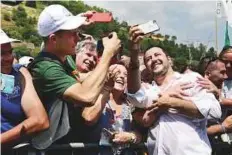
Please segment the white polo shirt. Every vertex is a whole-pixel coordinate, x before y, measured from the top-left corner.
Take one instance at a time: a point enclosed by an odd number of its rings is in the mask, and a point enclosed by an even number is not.
[[[197,78],[197,74],[180,74],[175,72],[173,76],[168,85],[168,87],[174,86],[181,83],[192,82],[194,83],[194,87],[185,91],[190,95],[186,99],[192,101],[196,105],[198,109],[204,117],[203,119],[192,118],[179,113],[177,110],[170,109],[168,112],[162,114],[154,125],[150,129],[147,138],[149,155],[211,155],[211,147],[208,139],[206,130],[207,118],[210,116],[217,119],[221,118],[221,110],[219,102],[216,99],[213,94],[207,92],[199,86],[198,86],[196,82]],[[154,82],[150,87],[146,89],[142,88],[137,92],[135,94],[131,94],[131,96],[135,97],[140,103],[139,107],[145,107],[150,104],[152,104],[152,100],[153,100],[157,97],[157,93],[161,92],[160,88]]]

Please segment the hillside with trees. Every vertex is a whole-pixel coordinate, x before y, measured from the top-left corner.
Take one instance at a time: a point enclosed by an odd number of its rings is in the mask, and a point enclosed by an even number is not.
[[[1,9],[2,19],[1,17],[2,28],[7,34],[14,38],[20,39],[24,42],[15,48],[15,52],[18,57],[22,56],[27,55],[35,56],[40,50],[40,46],[42,42],[41,37],[37,33],[36,26],[39,14],[43,9],[45,7],[52,4],[60,4],[64,6],[74,14],[78,14],[90,10],[95,10],[98,12],[111,12],[108,10],[94,6],[87,6],[84,2],[80,1],[27,1],[14,6],[4,5],[1,4]],[[142,47],[142,51],[146,50],[152,46],[158,46],[162,47],[167,50],[170,55],[174,60],[175,65],[177,70],[181,70],[182,67],[188,64],[196,65],[202,57],[208,55],[215,56],[216,52],[213,47],[207,49],[207,46],[200,43],[197,47],[192,44],[177,43],[177,36],[170,36],[167,34],[157,34],[155,37],[159,37],[164,38],[163,40],[155,39],[154,38],[154,35],[147,37],[143,40]],[[106,24],[94,24],[82,31],[93,36],[97,39],[107,35],[110,32],[115,31],[124,44],[124,54],[128,55],[128,32],[129,26],[126,21],[119,22],[118,18],[114,16],[114,21],[110,23]]]

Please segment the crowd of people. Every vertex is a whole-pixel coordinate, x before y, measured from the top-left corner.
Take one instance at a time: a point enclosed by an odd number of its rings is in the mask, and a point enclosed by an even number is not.
[[[74,16],[64,7],[60,5],[50,5],[41,12],[38,21],[38,33],[43,39],[43,45],[39,54],[34,58],[26,57],[20,61],[15,61],[13,50],[11,43],[20,41],[10,38],[2,29],[0,33],[1,41],[1,146],[3,154],[10,154],[14,145],[28,141],[36,149],[43,150],[54,144],[64,144],[73,142],[94,143],[102,145],[111,144],[112,149],[81,150],[76,154],[101,155],[119,154],[128,155],[144,154],[153,155],[210,155],[214,153],[228,155],[232,152],[230,147],[219,149],[215,148],[215,143],[220,141],[230,145],[232,140],[232,46],[225,46],[217,58],[207,57],[202,59],[196,72],[186,68],[186,72],[180,73],[173,70],[173,60],[164,49],[157,47],[152,47],[146,51],[142,51],[140,47],[145,36],[138,26],[131,26],[129,30],[129,48],[130,56],[119,56],[122,51],[122,43],[114,31],[102,39],[103,51],[99,52],[97,42],[91,35],[81,34],[80,29],[86,26],[94,24],[90,19],[94,12],[90,11]],[[130,144],[136,145],[142,142],[147,142],[147,150],[139,152],[131,148]],[[140,52],[144,52],[143,59],[145,67],[141,67],[139,56]],[[47,154],[67,154],[61,151],[51,152]]]

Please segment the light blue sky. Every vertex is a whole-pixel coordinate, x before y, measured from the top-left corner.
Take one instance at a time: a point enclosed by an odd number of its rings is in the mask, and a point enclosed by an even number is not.
[[[93,5],[104,8],[108,10],[113,12],[114,17],[117,17],[120,21],[124,20],[131,24],[143,23],[150,20],[155,19],[158,23],[161,29],[159,33],[173,35],[177,36],[178,42],[189,43],[193,43],[197,46],[201,42],[210,47],[212,46],[215,47],[215,17],[216,1],[145,1],[107,1],[85,1],[85,3],[92,6]],[[224,44],[225,17],[218,20],[218,45],[220,51]],[[232,41],[232,29],[230,26],[229,31],[231,43]],[[224,13],[224,11],[221,12]]]

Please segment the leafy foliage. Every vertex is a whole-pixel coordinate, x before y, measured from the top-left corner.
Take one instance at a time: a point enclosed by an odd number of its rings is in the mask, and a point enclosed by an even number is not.
[[[94,10],[98,12],[109,12],[108,10],[94,6],[92,7],[85,4],[81,1],[37,1],[32,4],[26,4],[36,7],[36,17],[31,17],[33,16],[27,14],[25,7],[21,4],[15,9],[12,10],[12,16],[10,19],[9,15],[4,15],[4,19],[9,21],[10,20],[15,23],[15,26],[7,27],[3,27],[4,31],[12,37],[19,39],[23,41],[34,43],[35,47],[36,45],[35,51],[32,55],[34,56],[38,53],[40,45],[42,41],[41,37],[37,33],[36,27],[38,15],[46,6],[53,4],[60,4],[64,6],[69,10],[75,15],[89,10]],[[155,40],[150,37],[145,38],[142,43],[142,51],[144,51],[151,47],[156,46],[161,47],[166,50],[171,57],[174,58],[173,61],[175,69],[181,71],[186,65],[197,64],[202,57],[207,56],[214,56],[217,54],[212,46],[208,51],[206,46],[202,44],[196,47],[192,44],[188,45],[182,43],[178,44],[176,36],[171,36],[167,34],[163,36],[162,34],[157,34],[156,37],[163,37],[165,41]],[[116,17],[111,23],[105,24],[99,23],[88,27],[83,30],[85,32],[95,37],[93,38],[99,39],[107,35],[113,31],[117,32],[118,36],[122,41],[124,48],[123,54],[129,55],[128,44],[128,34],[129,24],[125,21],[119,22]],[[31,54],[31,53],[27,51],[26,46],[21,48],[16,48],[16,52],[20,53],[20,55]]]
[[[28,46],[22,45],[24,46],[15,47],[13,51],[15,54],[17,59],[18,58],[25,56],[30,56],[30,54],[31,56],[30,51],[27,47]]]
[[[31,42],[38,46],[40,45],[42,40],[39,36],[36,29],[36,22],[37,22],[35,17],[32,17],[28,16],[23,6],[19,5],[17,8],[12,10],[12,19],[16,26],[17,27],[11,27],[3,28],[5,32],[9,34],[12,37],[22,40],[22,41]]]
[[[3,15],[4,20],[9,21],[11,21],[11,17],[9,13],[7,12],[6,11]]]

